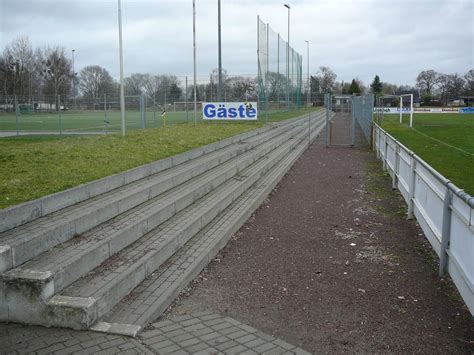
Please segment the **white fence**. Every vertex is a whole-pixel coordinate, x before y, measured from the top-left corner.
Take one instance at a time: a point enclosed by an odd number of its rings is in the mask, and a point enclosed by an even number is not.
[[[384,168],[388,171],[392,179],[393,188],[398,188],[408,205],[408,218],[416,217],[425,235],[440,258],[440,276],[448,272],[453,280],[472,315],[474,314],[474,198],[458,188],[419,157],[391,136],[378,125],[374,124],[374,147],[378,158],[382,159]]]

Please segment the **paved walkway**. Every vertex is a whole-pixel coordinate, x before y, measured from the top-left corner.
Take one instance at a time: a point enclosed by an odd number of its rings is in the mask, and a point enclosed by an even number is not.
[[[21,131],[17,135],[17,132],[13,131],[0,131],[0,138],[7,137],[13,137],[19,135],[21,136],[38,135],[95,135],[112,134],[117,132],[109,131],[70,131],[66,130],[62,132],[56,131]]]
[[[172,354],[177,355],[198,354],[204,355],[225,354],[268,354],[305,355],[309,353],[282,340],[269,335],[229,317],[225,317],[205,310],[195,314],[179,316],[152,324],[135,339],[128,337],[85,331],[78,331],[30,326],[0,324],[0,354]]]

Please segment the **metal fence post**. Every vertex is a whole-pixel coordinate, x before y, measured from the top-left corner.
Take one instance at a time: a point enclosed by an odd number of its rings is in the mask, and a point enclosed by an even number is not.
[[[144,102],[144,96],[142,93],[139,97],[140,106],[141,124],[141,128],[144,129],[145,129],[146,126],[145,121]]]
[[[186,122],[189,123],[189,119],[188,104],[188,78],[186,75],[185,80],[185,102],[186,118]]]
[[[451,206],[453,194],[449,186],[450,182],[446,183],[446,190],[443,203],[443,216],[442,225],[441,244],[440,257],[439,272],[439,276],[443,276],[447,273],[449,258],[448,252],[450,240],[451,222],[452,209]]]
[[[415,193],[416,171],[416,161],[414,157],[415,156],[409,156],[411,157],[410,166],[410,173],[409,190],[408,209],[407,214],[407,218],[409,219],[413,219],[414,217],[414,203]]]
[[[15,94],[14,98],[15,112],[15,118],[16,128],[17,136],[19,136],[19,121],[18,106],[17,97]]]
[[[351,108],[352,106],[351,114],[352,118],[351,133],[351,144],[353,148],[355,145],[355,137],[356,121],[355,123],[356,117],[353,106],[354,94],[352,98],[351,96]],[[348,102],[348,113],[349,111],[349,100]]]
[[[396,189],[398,185],[398,178],[399,170],[400,158],[399,153],[400,149],[399,145],[397,141],[395,141],[395,159],[393,172],[392,181],[392,189]]]
[[[62,119],[61,110],[60,95],[57,95],[57,106],[59,118],[59,127],[60,135],[62,135]]]
[[[387,165],[387,156],[388,146],[387,137],[385,134],[384,139],[384,146],[383,163],[383,171],[388,170]]]
[[[328,147],[329,145],[329,107],[329,94],[325,94],[326,113],[326,129],[325,146]]]

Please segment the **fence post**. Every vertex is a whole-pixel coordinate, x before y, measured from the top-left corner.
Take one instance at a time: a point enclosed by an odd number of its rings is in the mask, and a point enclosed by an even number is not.
[[[14,98],[15,114],[16,129],[17,135],[18,137],[19,135],[19,123],[18,110],[18,106],[17,97],[15,94]]]
[[[393,172],[392,181],[392,189],[396,189],[398,185],[398,177],[399,171],[400,157],[399,155],[400,149],[399,145],[397,141],[395,141],[395,159]]]
[[[144,96],[142,93],[139,97],[140,106],[141,124],[141,128],[144,129],[145,129],[146,125],[145,124],[145,119],[144,102]]]
[[[384,146],[383,163],[383,169],[384,171],[388,171],[387,164],[387,156],[388,146],[387,137],[385,134],[384,139]]]
[[[442,225],[441,244],[440,255],[439,276],[443,276],[447,273],[449,257],[448,252],[450,242],[451,220],[452,210],[451,206],[453,194],[449,186],[450,182],[446,183],[446,190],[443,203],[443,216]]]
[[[57,106],[59,118],[59,127],[60,135],[62,135],[62,118],[61,109],[60,96],[58,93],[57,98]]]
[[[409,219],[413,219],[414,217],[414,204],[415,190],[416,168],[416,161],[415,157],[411,155],[410,168],[409,194],[408,205],[407,218]]]
[[[185,80],[185,100],[186,118],[186,122],[189,123],[188,103],[188,78],[186,75]]]
[[[354,93],[353,96],[351,98],[351,105],[352,109],[351,112],[352,119],[351,132],[351,144],[353,148],[355,145],[355,134],[356,124],[355,120],[356,118],[355,113],[353,107]],[[348,102],[348,113],[349,111],[349,100]]]
[[[329,98],[330,94],[325,94],[326,108],[326,129],[325,146],[328,147],[329,145],[329,107]]]

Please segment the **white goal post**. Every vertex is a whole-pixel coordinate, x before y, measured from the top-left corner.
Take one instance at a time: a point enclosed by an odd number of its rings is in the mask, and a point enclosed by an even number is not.
[[[403,107],[403,97],[409,97],[410,99],[409,114],[410,112],[410,126],[412,129],[413,125],[413,94],[402,94],[404,95],[399,95],[400,99],[400,123],[402,123]]]

